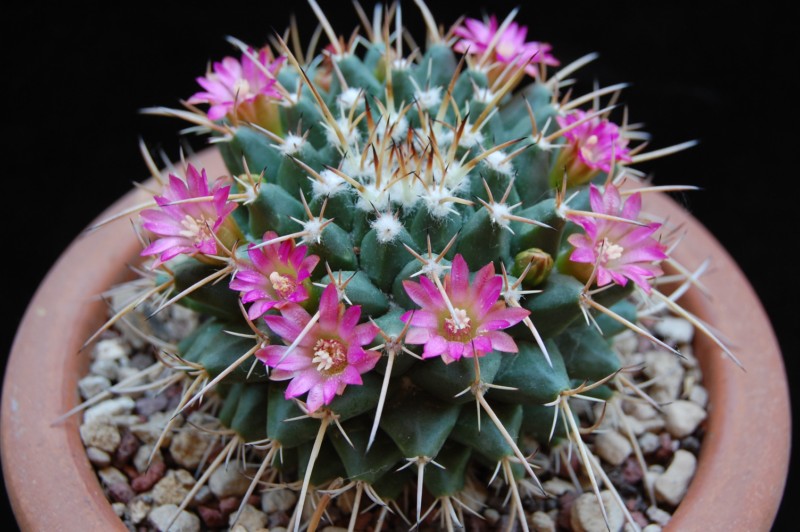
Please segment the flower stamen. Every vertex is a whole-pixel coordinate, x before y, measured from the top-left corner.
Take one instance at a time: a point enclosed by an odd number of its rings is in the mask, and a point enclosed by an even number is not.
[[[317,364],[317,371],[329,375],[341,373],[347,363],[345,350],[341,342],[334,340],[322,339],[317,342],[314,347],[314,356],[311,363]]]

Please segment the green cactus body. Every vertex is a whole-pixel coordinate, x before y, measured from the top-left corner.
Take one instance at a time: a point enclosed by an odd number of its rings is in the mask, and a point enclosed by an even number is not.
[[[417,60],[400,64],[394,47],[373,41],[363,56],[346,51],[302,66],[306,77],[300,76],[291,57],[276,79],[292,93],[302,87],[300,100],[274,104],[284,131],[296,132],[290,147],[286,132],[270,133],[240,122],[227,142],[218,142],[232,175],[244,174],[243,159],[253,175],[264,173],[250,200],[237,206],[236,219],[256,250],[268,230],[278,235],[274,247],[305,244],[307,256],[318,257],[305,279],[306,301],[285,299],[246,321],[244,311],[256,298],[242,300],[228,286],[231,275],[192,291],[180,301],[212,317],[180,347],[180,354],[213,378],[253,346],[247,321],[259,324],[261,348],[255,370],[248,373],[252,360],[231,371],[220,383],[220,419],[245,442],[265,440],[285,452],[281,468],[300,481],[312,465],[306,485],[323,486],[339,475],[392,499],[415,480],[413,472],[391,473],[410,461],[434,460],[444,468],[419,465],[418,480],[435,497],[457,497],[471,468],[505,463],[519,455],[526,436],[547,445],[558,400],[582,383],[600,381],[620,370],[620,362],[608,339],[625,328],[596,304],[635,323],[636,307],[625,301],[635,282],[594,291],[601,272],[590,279],[575,274],[570,257],[587,222],[574,223],[574,212],[589,210],[587,187],[568,190],[581,193],[568,204],[550,178],[563,162],[541,137],[558,129],[557,85],[534,79],[519,90],[504,76],[472,56],[459,72],[456,53],[442,39],[435,39]],[[414,298],[409,285],[424,277],[426,287],[452,286],[457,260],[463,260],[474,275],[466,284],[499,283],[501,266],[535,290],[519,292],[515,277],[505,277],[503,289],[490,306],[516,308],[530,320],[505,329],[501,349],[483,349],[453,361],[429,354],[430,342],[403,343],[411,321],[431,310]],[[326,331],[325,287],[335,287],[340,301],[339,319],[346,320],[352,305],[360,306],[359,328],[374,322],[381,332],[360,351],[381,356],[373,371],[362,372],[310,413],[303,392],[293,393],[300,369],[283,371],[276,354],[308,349],[314,361],[304,371],[316,371],[325,379],[340,376],[345,339],[327,331],[315,337],[314,344],[289,347],[288,328],[302,341],[301,329]],[[227,268],[241,272],[245,258],[219,259],[192,254],[174,268],[175,294]],[[438,330],[449,341],[471,334],[476,315],[455,298]],[[267,270],[261,273],[270,298],[296,288],[288,274]],[[608,240],[594,250],[611,262],[626,250]],[[563,417],[553,428],[556,439],[567,437]],[[499,142],[522,139],[486,156]],[[594,316],[603,335],[583,318]],[[272,326],[293,312],[280,330]],[[491,264],[493,280],[482,280]],[[242,179],[234,190],[246,193]],[[517,462],[514,475],[526,474]],[[288,458],[296,450],[296,467]],[[606,396],[610,388],[594,390]]]

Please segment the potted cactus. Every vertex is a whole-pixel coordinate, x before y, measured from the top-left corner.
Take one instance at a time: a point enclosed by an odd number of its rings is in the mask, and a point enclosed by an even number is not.
[[[731,367],[740,363],[728,344],[677,298],[696,281],[673,252],[677,242],[666,220],[642,207],[661,188],[648,185],[635,169],[636,163],[687,148],[689,144],[647,152],[614,104],[619,87],[600,88],[585,96],[570,96],[563,86],[592,56],[561,66],[547,44],[529,40],[513,17],[472,19],[442,31],[423,2],[415,2],[428,31],[425,50],[404,50],[400,8],[363,17],[364,36],[347,40],[337,35],[315,1],[310,0],[328,42],[321,55],[306,55],[277,36],[272,46],[257,50],[232,39],[239,53],[212,64],[183,109],[153,108],[148,112],[187,120],[218,146],[226,171],[189,163],[165,178],[155,171],[157,193],[121,214],[137,213],[144,231],[147,286],[133,300],[187,305],[206,317],[174,354],[185,372],[186,391],[176,415],[204,399],[219,402],[218,417],[230,435],[200,479],[209,477],[235,449],[248,449],[259,464],[250,488],[274,471],[298,489],[289,529],[317,528],[322,518],[320,499],[345,487],[391,511],[390,501],[411,492],[411,526],[422,522],[429,507],[437,509],[445,529],[463,526],[462,493],[475,467],[496,467],[507,484],[512,518],[527,529],[520,485],[546,496],[530,462],[530,441],[564,440],[574,446],[598,499],[605,480],[584,442],[571,405],[576,396],[608,400],[625,386],[620,361],[611,346],[612,336],[627,329],[666,349],[674,349],[636,323],[638,314],[656,304],[691,321],[710,347],[725,354]],[[669,293],[660,279],[668,267],[681,278]],[[618,505],[630,524],[636,526],[623,504]]]

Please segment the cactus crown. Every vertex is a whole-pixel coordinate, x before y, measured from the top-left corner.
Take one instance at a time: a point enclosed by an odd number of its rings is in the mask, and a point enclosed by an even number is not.
[[[561,94],[570,74],[595,57],[590,55],[560,69],[547,44],[530,41],[512,13],[502,21],[469,19],[443,34],[421,0],[416,1],[427,28],[427,48],[404,50],[401,7],[377,8],[371,20],[363,15],[364,36],[338,37],[314,0],[309,0],[330,43],[318,55],[305,55],[276,36],[272,46],[257,50],[232,39],[242,55],[214,62],[183,110],[159,108],[148,111],[189,120],[218,147],[231,174],[211,181],[205,170],[188,165],[183,176],[170,175],[159,195],[140,213],[156,287],[141,297],[162,296],[160,308],[177,301],[207,316],[175,354],[192,385],[179,410],[190,408],[203,396],[217,403],[219,420],[231,430],[228,450],[253,442],[262,465],[252,487],[268,470],[299,486],[300,500],[292,518],[293,529],[315,525],[320,515],[303,514],[304,504],[316,490],[351,486],[385,507],[410,486],[416,497],[416,522],[421,521],[423,491],[436,500],[447,527],[458,523],[461,511],[457,503],[471,470],[485,466],[501,468],[524,527],[518,484],[543,493],[528,459],[532,441],[568,440],[585,452],[569,403],[577,395],[608,399],[621,364],[610,345],[612,335],[628,328],[662,344],[636,324],[636,315],[648,301],[675,310],[678,306],[656,286],[672,235],[661,233],[661,224],[641,215],[642,195],[654,190],[631,165],[652,157],[629,145],[645,136],[610,119],[621,86],[606,87],[577,98]]]

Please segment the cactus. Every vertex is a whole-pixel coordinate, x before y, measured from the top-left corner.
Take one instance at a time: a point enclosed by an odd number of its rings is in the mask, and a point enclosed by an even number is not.
[[[529,41],[512,13],[504,21],[468,19],[443,35],[422,0],[416,0],[427,29],[427,49],[403,52],[401,7],[364,19],[364,37],[346,40],[337,36],[314,0],[309,0],[330,42],[321,55],[308,58],[276,36],[272,47],[256,50],[232,39],[242,54],[213,64],[184,110],[157,108],[148,112],[188,119],[219,148],[231,174],[210,183],[205,171],[188,164],[184,177],[170,175],[160,194],[139,214],[149,241],[141,255],[152,258],[155,287],[144,295],[161,298],[159,309],[178,301],[207,316],[176,354],[187,374],[187,392],[177,414],[204,398],[219,402],[218,417],[232,431],[227,449],[258,442],[261,466],[251,488],[272,469],[301,490],[290,526],[315,528],[321,513],[303,514],[312,493],[344,484],[384,506],[408,489],[416,500],[412,525],[423,520],[423,493],[435,499],[446,528],[463,522],[459,501],[470,471],[487,466],[501,469],[511,495],[512,514],[527,529],[519,491],[523,483],[538,496],[546,496],[529,461],[532,440],[545,446],[561,439],[575,445],[599,498],[593,463],[569,405],[574,396],[606,396],[621,388],[619,359],[609,345],[614,334],[629,328],[658,344],[665,345],[637,324],[632,299],[660,304],[687,316],[657,285],[672,234],[657,236],[662,225],[641,215],[641,196],[663,187],[644,186],[632,164],[691,144],[646,154],[628,145],[644,136],[610,120],[613,104],[600,109],[600,98],[618,99],[617,86],[569,100],[561,90],[568,76],[595,56],[586,56],[552,74],[558,64],[548,44]]]

